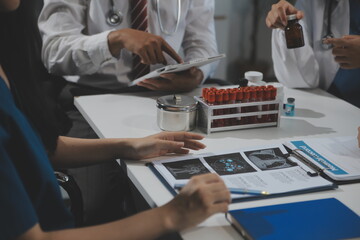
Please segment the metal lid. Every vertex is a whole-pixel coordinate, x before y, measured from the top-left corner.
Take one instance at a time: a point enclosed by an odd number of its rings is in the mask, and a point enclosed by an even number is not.
[[[297,19],[296,14],[290,14],[292,15],[287,15],[287,20],[296,20]]]
[[[157,107],[166,111],[179,112],[190,112],[196,110],[197,105],[197,101],[192,97],[182,95],[178,95],[174,94],[176,95],[169,95],[161,97],[157,99]]]
[[[290,103],[294,103],[295,102],[295,98],[293,98],[289,97],[288,99],[287,97],[287,102]]]

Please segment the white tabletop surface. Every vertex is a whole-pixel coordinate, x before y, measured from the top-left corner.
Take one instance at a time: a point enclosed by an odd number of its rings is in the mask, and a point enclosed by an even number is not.
[[[272,127],[222,132],[209,134],[203,141],[207,148],[198,152],[192,152],[192,154],[213,152],[257,145],[264,145],[276,142],[282,143],[287,140],[310,138],[316,138],[340,136],[356,136],[357,128],[360,124],[360,113],[359,109],[318,89],[308,90],[298,90],[284,88],[285,97],[295,97],[295,117],[289,117],[281,116],[280,127]],[[145,92],[147,93],[112,94],[76,97],[75,102],[76,106],[101,138],[132,137],[141,137],[156,133],[161,131],[156,122],[156,98],[165,95],[157,92]],[[334,197],[338,199],[360,215],[360,183],[340,185],[338,189],[313,193],[261,200],[257,200],[231,204],[230,209],[245,208],[316,199]],[[143,164],[146,162],[133,162],[127,161],[128,173],[130,178],[149,204],[153,207],[162,205],[167,202],[173,197],[152,172]],[[226,221],[223,214],[216,214],[197,227],[181,232],[182,239],[243,239]],[[186,95],[196,95],[202,90],[198,89]]]

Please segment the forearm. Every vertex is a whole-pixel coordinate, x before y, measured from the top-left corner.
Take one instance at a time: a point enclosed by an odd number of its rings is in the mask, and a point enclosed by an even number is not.
[[[80,167],[94,164],[112,160],[122,156],[120,153],[130,150],[129,139],[87,139],[73,138],[61,136],[58,140],[57,148],[55,154],[51,158],[53,165],[57,168],[67,168]]]
[[[122,220],[96,226],[74,229],[46,232],[46,233],[42,231],[39,224],[32,228],[16,240],[31,240],[35,239],[48,240],[76,240],[80,239],[95,240],[102,239],[106,240],[137,239],[141,240],[154,239],[166,233],[171,231],[171,227],[167,222],[167,214],[164,208],[161,207],[140,213]]]

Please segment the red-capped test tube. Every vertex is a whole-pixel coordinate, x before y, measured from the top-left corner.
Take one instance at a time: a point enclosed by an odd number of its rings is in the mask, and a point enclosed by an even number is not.
[[[208,101],[208,105],[211,106],[215,104],[215,92],[213,91],[208,91],[207,97]],[[216,127],[216,121],[214,120],[211,121],[211,126],[212,128]],[[214,114],[214,113],[215,112],[211,113]],[[210,117],[212,116],[207,116]]]
[[[242,103],[244,94],[243,89],[244,88],[239,88],[238,90],[237,88],[236,95],[236,103]],[[237,125],[243,124],[241,122],[241,117],[237,117],[236,119],[237,121]],[[242,108],[241,107],[237,107],[236,109],[236,113],[241,113]]]
[[[257,102],[261,103],[262,104],[264,100],[264,86],[259,86],[257,89]],[[263,121],[262,115],[260,113],[257,117],[257,121],[258,123],[262,123]],[[263,105],[258,105],[258,107],[257,108],[259,112],[263,111]]]
[[[234,104],[236,103],[237,89],[231,89],[229,95],[229,102],[230,104]],[[237,124],[237,122],[236,118],[230,118],[230,125],[232,126]],[[235,114],[236,112],[236,108],[230,108],[230,114]]]
[[[203,88],[202,91],[202,98],[204,102],[208,103],[208,98],[207,93],[208,95],[209,89],[207,88]]]
[[[249,87],[246,87],[244,88],[243,103],[248,103],[250,99],[250,91]],[[243,125],[244,124],[248,124],[249,122],[249,117],[243,117],[241,118],[242,122],[241,124]],[[242,113],[247,113],[248,111],[248,107],[242,107],[241,110]]]

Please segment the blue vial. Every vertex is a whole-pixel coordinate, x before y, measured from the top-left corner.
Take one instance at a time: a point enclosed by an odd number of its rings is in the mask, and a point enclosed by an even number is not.
[[[288,116],[294,116],[295,114],[295,99],[293,98],[287,98],[287,103],[285,105],[285,115]]]

